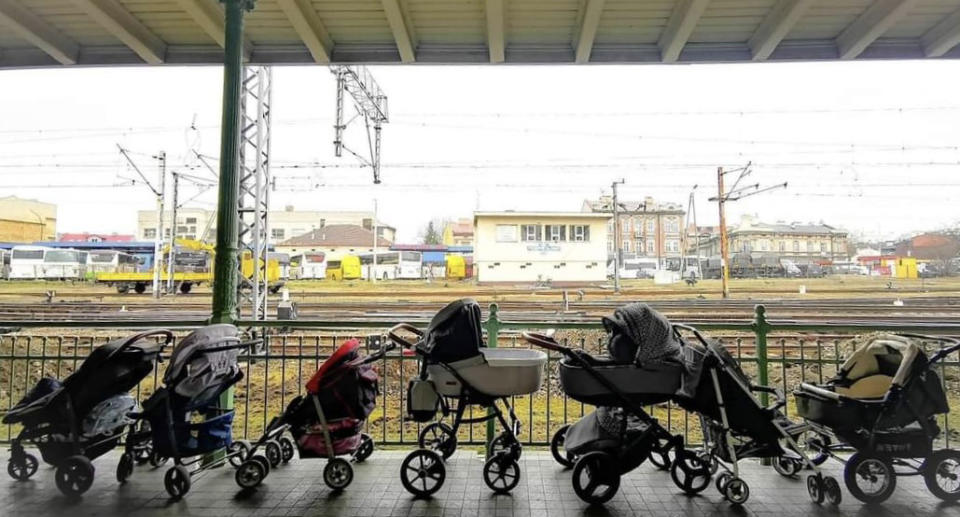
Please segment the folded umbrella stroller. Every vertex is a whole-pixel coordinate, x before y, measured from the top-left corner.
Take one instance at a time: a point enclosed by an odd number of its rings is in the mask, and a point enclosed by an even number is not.
[[[446,473],[443,461],[453,454],[457,446],[457,432],[461,424],[486,422],[495,418],[501,425],[504,431],[490,443],[489,458],[484,464],[483,477],[485,484],[496,493],[508,493],[519,484],[521,446],[517,437],[521,426],[509,402],[510,396],[531,394],[539,390],[547,357],[543,352],[526,349],[488,348],[483,344],[480,307],[473,299],[462,299],[449,304],[435,315],[424,332],[408,324],[397,325],[387,333],[391,341],[412,351],[420,358],[420,375],[409,382],[407,396],[407,417],[418,422],[427,422],[434,419],[438,410],[445,416],[454,413],[452,426],[438,420],[424,427],[419,436],[419,449],[410,453],[401,464],[401,480],[404,487],[417,497],[430,496],[442,487]],[[479,405],[489,410],[485,416],[476,418],[463,418],[469,405]],[[397,334],[401,329],[418,337],[415,343]],[[498,399],[507,409],[509,422],[497,404]]]
[[[826,497],[832,504],[839,504],[841,497],[837,480],[819,472],[817,465],[826,460],[822,453],[810,459],[797,443],[811,429],[809,425],[791,422],[780,410],[787,404],[783,393],[774,388],[755,385],[723,345],[713,340],[708,340],[696,329],[683,325],[674,325],[676,338],[684,342],[683,351],[686,365],[682,390],[675,400],[683,409],[699,414],[704,440],[704,447],[699,457],[712,474],[719,469],[724,470],[716,479],[716,488],[729,502],[742,505],[749,497],[749,485],[740,476],[738,461],[745,458],[772,458],[776,470],[782,475],[793,476],[805,467],[814,471],[808,477],[807,484],[812,499],[819,504]],[[757,393],[773,394],[777,400],[767,408],[757,397]],[[683,466],[676,463],[670,468],[675,480]],[[695,341],[684,341],[680,329],[694,335]],[[706,476],[704,487],[709,483],[710,477]]]
[[[175,346],[163,378],[163,384],[143,405],[143,412],[134,416],[149,422],[154,453],[162,457],[173,459],[174,464],[164,475],[164,485],[171,497],[180,498],[190,490],[192,474],[221,465],[228,461],[236,467],[245,458],[246,452],[242,442],[233,442],[231,437],[234,409],[219,406],[219,396],[244,377],[238,363],[239,350],[250,348],[251,342],[241,342],[237,328],[228,324],[217,324],[194,330]],[[195,466],[193,471],[188,470],[188,466]],[[183,459],[196,457],[188,462]]]
[[[342,343],[319,368],[306,384],[307,394],[293,399],[282,414],[272,419],[263,434],[250,448],[249,456],[263,448],[267,466],[259,456],[250,457],[237,468],[235,479],[238,485],[247,489],[257,487],[268,474],[269,470],[291,460],[296,450],[301,458],[328,458],[323,474],[324,481],[333,490],[345,489],[353,480],[353,471],[349,462],[337,456],[350,455],[355,462],[362,462],[373,453],[374,446],[372,438],[361,431],[366,420],[375,407],[378,390],[378,376],[372,365],[395,347],[391,344],[383,347],[379,351],[364,358],[360,356],[361,343],[354,338]]]
[[[940,499],[951,502],[960,500],[960,452],[950,449],[935,449],[934,442],[941,432],[936,420],[937,415],[948,413],[950,409],[942,380],[935,369],[938,362],[960,349],[960,339],[904,334],[881,334],[869,337],[844,363],[836,378],[821,386],[801,384],[795,395],[799,414],[814,427],[821,436],[811,441],[812,446],[845,463],[844,480],[849,491],[860,501],[877,504],[888,499],[895,489],[898,476],[921,475],[930,491]],[[939,342],[945,346],[929,358],[923,349],[922,342]],[[856,452],[848,458],[839,457],[834,451],[840,447],[853,448]]]
[[[675,340],[670,324],[664,317],[645,304],[635,303],[616,310],[612,317],[602,319],[608,334],[607,355],[593,356],[582,350],[562,346],[549,336],[525,332],[522,337],[531,344],[561,353],[563,357],[558,366],[561,386],[567,396],[580,402],[597,406],[596,410],[584,416],[574,424],[561,427],[551,439],[551,451],[555,459],[566,467],[573,467],[573,489],[581,499],[592,504],[603,504],[618,492],[621,476],[635,469],[649,457],[660,468],[669,467],[669,452],[673,450],[678,458],[685,458],[682,436],[674,436],[644,410],[643,406],[669,402],[681,388],[683,369],[679,342]]]
[[[44,378],[14,407],[3,417],[3,424],[22,424],[22,429],[13,442],[7,471],[15,480],[26,480],[36,473],[38,466],[37,458],[25,451],[24,444],[37,446],[44,461],[56,467],[55,479],[57,487],[66,495],[77,496],[87,491],[92,484],[95,471],[92,461],[112,449],[134,432],[134,422],[127,414],[136,409],[137,403],[129,394],[154,368],[164,346],[172,341],[174,335],[166,330],[152,330],[109,342],[94,349],[76,371],[61,382],[51,378]],[[132,454],[147,450],[142,442],[127,439],[127,444]],[[122,483],[126,479],[126,467],[117,471],[118,480]]]

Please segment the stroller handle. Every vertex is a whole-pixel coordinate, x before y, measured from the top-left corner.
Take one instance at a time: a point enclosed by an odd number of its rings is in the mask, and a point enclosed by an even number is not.
[[[129,348],[138,342],[146,338],[156,336],[164,336],[165,340],[159,345],[162,353],[163,348],[172,343],[174,336],[170,330],[164,329],[153,329],[147,331],[141,332],[129,337],[115,350],[109,354],[108,358],[111,358]]]
[[[932,364],[937,362],[960,349],[960,340],[953,338],[942,336],[934,336],[919,334],[906,334],[899,334],[904,337],[936,341],[943,343],[950,343],[951,345],[939,351],[932,356],[930,358],[928,362]]]
[[[397,344],[393,342],[388,340],[378,351],[365,357],[362,361],[363,364],[367,364],[375,362],[380,360],[384,358],[386,354],[393,350],[397,347]]]
[[[397,345],[406,348],[412,349],[417,346],[417,342],[412,342],[396,333],[399,331],[405,331],[413,334],[420,338],[424,337],[424,332],[410,324],[404,323],[400,323],[389,329],[387,333],[388,339]]]
[[[568,356],[573,355],[572,349],[561,345],[552,337],[544,334],[528,332],[523,332],[521,335],[522,339],[532,345],[560,353]]]

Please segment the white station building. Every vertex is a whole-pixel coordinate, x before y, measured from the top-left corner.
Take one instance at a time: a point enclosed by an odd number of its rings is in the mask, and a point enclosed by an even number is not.
[[[606,225],[612,215],[603,213],[565,212],[478,212],[474,214],[475,234],[474,254],[475,274],[480,283],[522,283],[545,282],[568,284],[580,284],[606,281],[607,237]]]

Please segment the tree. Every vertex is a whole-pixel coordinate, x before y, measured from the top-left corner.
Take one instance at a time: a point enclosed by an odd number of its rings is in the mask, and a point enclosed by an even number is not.
[[[435,245],[443,243],[443,229],[445,226],[445,220],[438,218],[436,218],[429,221],[426,226],[422,228],[418,234],[418,238],[422,244],[430,244]]]

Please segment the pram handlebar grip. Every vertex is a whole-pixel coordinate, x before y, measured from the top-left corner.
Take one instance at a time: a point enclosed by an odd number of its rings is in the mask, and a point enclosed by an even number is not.
[[[405,331],[414,334],[419,338],[423,338],[424,332],[410,324],[400,323],[389,329],[387,333],[388,339],[397,345],[406,348],[414,348],[418,345],[397,334],[398,331]]]
[[[117,349],[110,353],[107,360],[124,351],[143,339],[156,336],[164,336],[165,338],[160,345],[160,349],[161,351],[175,339],[173,334],[170,330],[162,329],[153,329],[136,334],[126,339]]]
[[[571,348],[562,346],[552,337],[544,334],[528,332],[523,332],[521,335],[524,340],[532,345],[554,351],[569,356],[574,356],[573,352]]]
[[[953,338],[942,336],[934,336],[918,334],[900,334],[901,336],[911,338],[942,342],[943,343],[952,343],[952,345],[939,351],[932,356],[930,358],[928,362],[932,364],[957,351],[960,350],[960,340]]]

